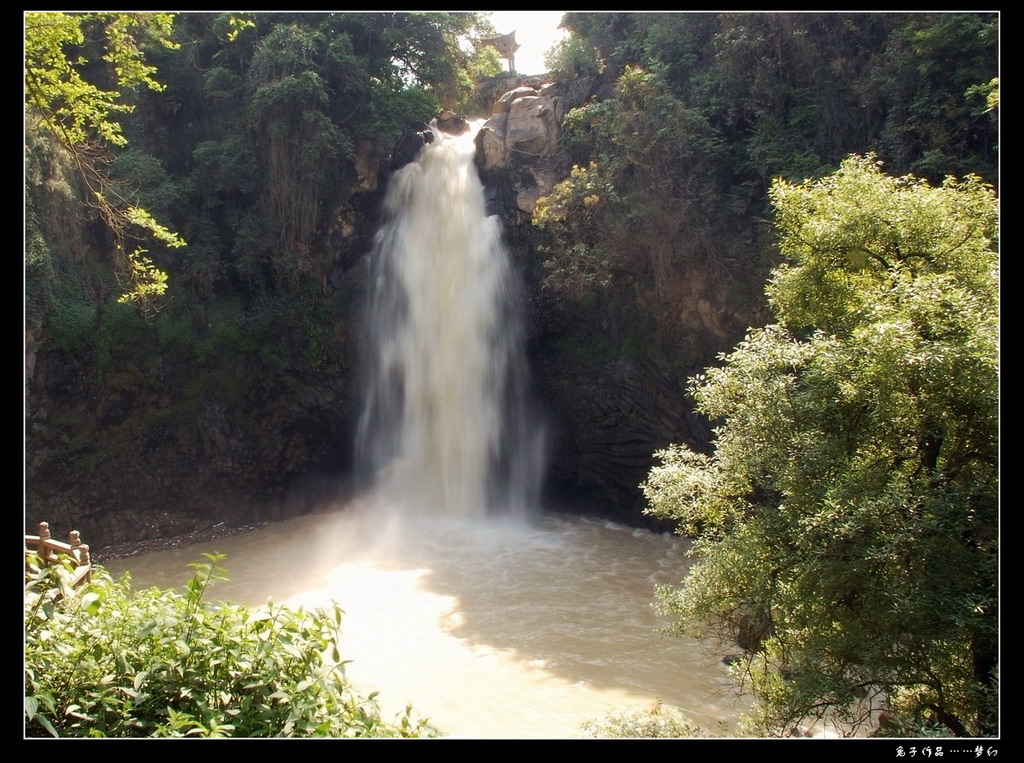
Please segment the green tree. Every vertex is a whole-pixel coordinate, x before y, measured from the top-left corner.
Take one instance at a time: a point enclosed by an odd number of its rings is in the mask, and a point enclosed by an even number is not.
[[[468,74],[472,61],[458,43],[475,28],[476,13],[363,13],[254,13],[251,24],[225,44],[232,16],[216,16],[209,30],[200,14],[181,14],[180,31],[206,41],[190,52],[197,59],[166,70],[181,106],[178,121],[195,126],[196,143],[177,160],[190,175],[185,183],[191,190],[188,208],[194,215],[182,225],[192,245],[185,278],[204,299],[238,276],[252,290],[263,293],[320,291],[326,274],[341,253],[329,241],[339,213],[359,186],[356,166],[386,153],[410,121],[425,121],[468,98],[473,86]],[[195,72],[202,72],[200,89],[195,87]]]
[[[159,91],[163,86],[152,78],[156,68],[145,63],[144,45],[155,41],[167,47],[176,47],[170,38],[172,13],[89,13],[29,12],[25,20],[25,94],[27,128],[47,130],[69,154],[87,193],[88,201],[115,235],[115,258],[129,276],[122,300],[146,305],[166,291],[166,274],[158,269],[140,246],[129,251],[128,241],[150,238],[170,247],[184,246],[183,240],[158,222],[148,211],[122,196],[116,184],[111,182],[105,169],[111,160],[108,147],[121,147],[127,143],[116,115],[130,113],[135,107],[127,98],[127,92],[142,86]],[[104,42],[101,58],[109,67],[100,67],[85,52],[93,52],[93,34]]]
[[[885,710],[883,734],[993,735],[997,733],[998,641],[998,306],[997,205],[993,190],[972,176],[933,187],[914,177],[886,177],[873,158],[851,157],[830,177],[795,185],[776,180],[771,192],[783,264],[775,272],[766,291],[777,322],[751,333],[721,364],[690,381],[700,411],[719,423],[711,456],[677,445],[658,454],[662,461],[643,485],[652,514],[680,521],[680,531],[699,536],[694,548],[696,562],[681,587],[661,590],[660,607],[676,618],[676,628],[731,637],[749,650],[738,674],[761,702],[752,719],[760,733],[779,733],[798,722],[829,721],[848,734],[864,733]]]
[[[599,285],[645,279],[653,285],[653,304],[665,301],[695,262],[714,269],[715,283],[763,281],[769,242],[755,222],[765,215],[766,192],[773,177],[800,179],[831,173],[848,154],[878,151],[897,172],[913,172],[933,180],[973,172],[990,179],[995,177],[996,123],[988,96],[996,88],[998,19],[995,14],[783,13],[573,13],[566,14],[563,24],[573,32],[552,55],[551,64],[571,92],[597,95],[565,114],[565,148],[588,186],[599,180],[615,191],[615,199],[574,190],[575,176],[539,205],[534,221],[546,234],[554,287],[564,283],[577,291],[583,284],[574,273],[605,271]],[[586,209],[574,201],[590,199]],[[648,235],[635,235],[641,224]]]
[[[590,286],[609,286],[616,277],[623,282],[645,284],[660,297],[681,268],[694,261],[706,262],[711,256],[727,259],[722,251],[712,255],[705,241],[688,233],[692,230],[706,231],[722,213],[722,194],[694,193],[694,176],[714,186],[715,162],[723,147],[702,116],[673,95],[660,73],[627,66],[614,86],[614,98],[573,109],[565,116],[566,146],[573,159],[580,161],[567,178],[537,204],[532,222],[546,234],[540,247],[552,256],[545,264],[549,268],[548,286],[573,295]],[[638,238],[635,232],[641,224],[648,235]]]

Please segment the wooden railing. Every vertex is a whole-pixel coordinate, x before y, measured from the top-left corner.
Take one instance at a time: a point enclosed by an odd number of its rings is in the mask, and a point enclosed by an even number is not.
[[[79,531],[74,530],[69,533],[69,542],[65,543],[51,538],[48,522],[41,522],[38,527],[38,535],[25,535],[25,543],[26,565],[30,555],[40,560],[43,565],[59,564],[70,561],[75,569],[71,585],[76,586],[90,581],[92,568],[88,545],[81,543]]]

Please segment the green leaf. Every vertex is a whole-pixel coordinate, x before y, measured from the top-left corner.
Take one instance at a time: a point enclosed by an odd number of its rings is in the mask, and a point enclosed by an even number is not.
[[[994,613],[969,602],[998,599],[998,397],[998,207],[994,191],[972,176],[933,187],[916,177],[886,177],[873,157],[851,157],[831,176],[796,184],[777,179],[772,190],[780,250],[786,259],[766,288],[777,322],[751,331],[721,363],[690,383],[698,409],[719,422],[710,456],[677,445],[656,454],[662,462],[642,485],[652,514],[677,520],[681,531],[698,536],[694,564],[681,588],[661,591],[659,608],[676,620],[672,631],[716,635],[752,653],[743,677],[760,702],[751,720],[757,732],[775,734],[823,714],[849,734],[863,733],[869,715],[856,713],[855,701],[866,685],[879,692],[903,731],[941,722],[951,735],[990,735],[995,728],[998,655]]]

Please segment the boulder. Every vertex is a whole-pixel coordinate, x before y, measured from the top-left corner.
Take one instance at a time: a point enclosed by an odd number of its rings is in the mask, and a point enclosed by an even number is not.
[[[517,99],[528,96],[536,96],[540,94],[534,87],[522,86],[506,92],[502,95],[494,105],[492,109],[492,114],[503,114],[509,112],[512,104]]]
[[[477,135],[477,162],[483,171],[505,168],[510,169],[516,208],[525,213],[531,214],[538,198],[551,192],[555,184],[567,175],[568,159],[560,147],[562,104],[556,86],[544,85],[539,89],[532,87],[518,87],[503,94],[494,105],[491,116]]]
[[[448,134],[456,136],[464,134],[470,130],[469,124],[465,117],[457,116],[450,112],[443,112],[437,119],[435,123],[438,131]]]
[[[504,165],[507,160],[507,151],[505,145],[507,130],[508,113],[493,114],[482,126],[477,136],[478,159],[483,167],[487,169]]]
[[[552,140],[557,140],[559,131],[553,106],[553,99],[536,96],[526,96],[513,101],[508,116],[506,143],[509,149],[537,155],[553,150]]]
[[[425,145],[432,142],[434,138],[434,133],[428,125],[420,122],[410,122],[405,131],[398,140],[392,153],[389,168],[390,172],[394,172],[413,161],[421,148]]]

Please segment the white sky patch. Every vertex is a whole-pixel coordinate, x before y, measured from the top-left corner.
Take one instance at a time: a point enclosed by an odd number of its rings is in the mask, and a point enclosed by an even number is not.
[[[557,28],[565,11],[492,11],[490,15],[491,21],[499,34],[506,34],[514,30],[520,47],[515,56],[517,72],[528,75],[545,72],[544,56],[553,45],[567,35],[568,31]]]

